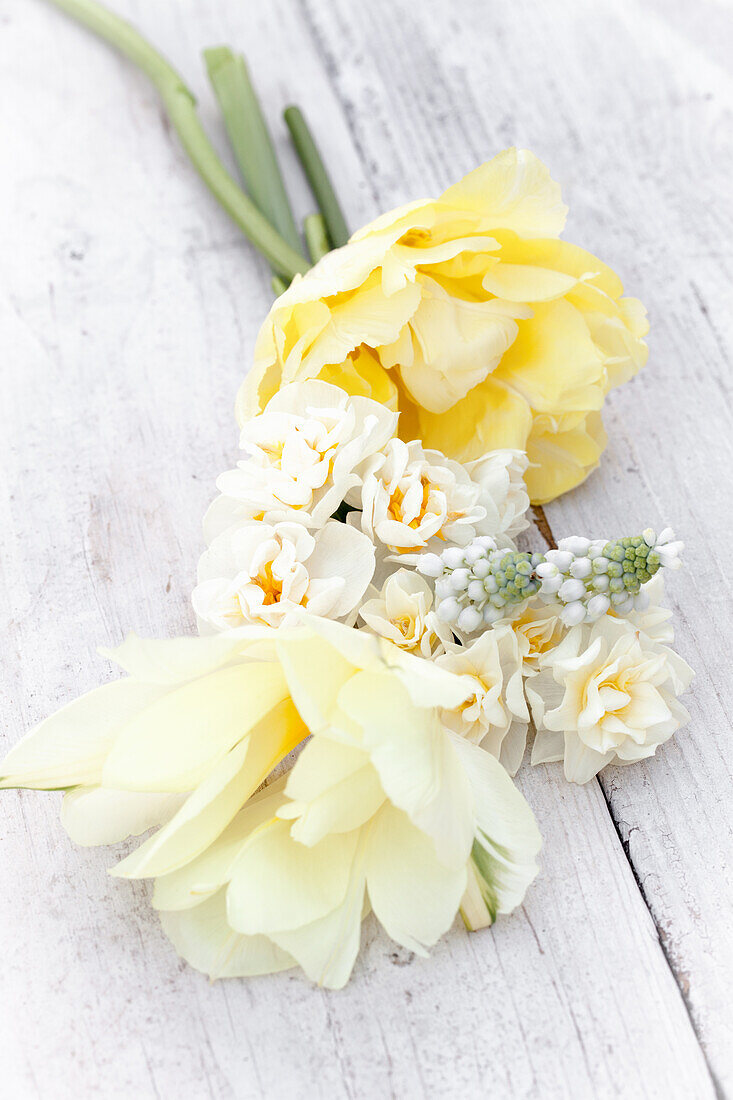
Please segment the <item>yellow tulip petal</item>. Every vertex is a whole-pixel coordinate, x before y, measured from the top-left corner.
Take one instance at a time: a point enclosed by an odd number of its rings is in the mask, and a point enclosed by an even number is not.
[[[192,909],[179,912],[162,912],[160,916],[162,927],[178,954],[196,969],[215,979],[229,977],[245,977],[277,972],[296,966],[295,960],[265,936],[246,936],[233,931],[227,920],[225,891],[222,890],[213,897]]]
[[[197,857],[220,835],[253,792],[263,781],[278,762],[308,734],[289,697],[276,705],[247,736],[222,759],[192,793],[172,820],[112,870],[113,875],[130,878],[153,877],[171,873]]]
[[[533,302],[546,301],[563,296],[576,285],[577,279],[561,272],[542,267],[501,262],[490,268],[482,281],[483,288],[489,293],[512,302]]]
[[[582,281],[577,284],[578,291],[585,285],[592,285],[612,299],[618,299],[623,292],[623,285],[617,274],[607,265],[591,253],[568,241],[548,238],[525,239],[514,233],[500,232],[496,234],[500,242],[502,262],[537,266],[553,270]]]
[[[467,881],[466,860],[454,867],[447,867],[437,860],[434,842],[410,822],[406,814],[390,806],[385,806],[376,818],[369,836],[366,879],[370,902],[375,914],[391,938],[408,949],[422,955],[449,929],[456,915]]]
[[[532,424],[532,411],[525,398],[491,374],[486,380],[469,393],[466,399],[451,409],[448,415],[436,415],[420,409],[418,415],[420,430],[419,435],[425,447],[438,449],[453,458],[463,462],[482,457],[487,451],[504,448],[524,450]],[[402,436],[402,423],[399,427]]]
[[[429,412],[440,413],[452,407],[493,370],[517,336],[516,316],[523,314],[517,307],[494,299],[483,303],[465,301],[449,294],[435,281],[423,278],[421,282],[422,296],[419,306],[410,321],[411,340],[407,349],[403,337],[392,346],[383,346],[378,350],[386,367],[399,366],[402,379],[412,398]]]
[[[518,336],[493,376],[518,391],[537,412],[599,409],[603,401],[603,360],[591,336],[581,313],[565,300],[535,305],[532,319],[520,322]]]
[[[546,166],[529,150],[509,148],[474,170],[448,189],[439,200],[443,205],[479,211],[487,228],[504,228],[512,230],[520,236],[558,236],[564,227],[567,209],[562,202],[559,186],[551,177]]]
[[[533,503],[544,504],[581,483],[597,466],[607,441],[600,414],[592,412],[576,427],[566,431],[543,431],[543,421],[539,421],[527,444],[527,453],[530,464],[525,476],[528,492]]]
[[[363,343],[375,347],[392,342],[415,311],[420,301],[420,288],[415,284],[410,284],[389,297],[385,297],[380,285],[369,285],[339,299],[331,306],[328,324],[310,349],[302,358],[297,377],[315,377],[326,364],[339,363]],[[285,371],[282,379],[287,382],[295,379],[295,373]]]
[[[100,687],[63,707],[28,733],[7,755],[0,773],[0,788],[25,787],[40,789],[56,789],[99,782],[106,758],[117,737],[126,724],[165,695],[165,688],[124,679]]]
[[[382,366],[374,352],[363,345],[341,363],[326,365],[318,374],[319,379],[338,386],[351,395],[367,397],[380,403],[392,410],[396,410],[398,406],[398,389],[390,375]]]
[[[72,840],[82,846],[115,844],[130,836],[137,836],[168,821],[180,808],[185,795],[116,791],[98,787],[72,789],[64,797],[61,810],[61,823]]]
[[[127,723],[117,738],[103,768],[103,785],[118,789],[153,791],[189,791],[205,777],[210,769],[270,710],[288,696],[288,691],[282,671],[276,664],[244,663],[219,669],[174,689],[147,707]]]

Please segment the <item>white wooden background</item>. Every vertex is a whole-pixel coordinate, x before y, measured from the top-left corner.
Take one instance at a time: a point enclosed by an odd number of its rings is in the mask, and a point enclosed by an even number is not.
[[[519,778],[545,835],[542,872],[520,911],[473,938],[454,928],[426,962],[398,949],[370,924],[352,982],[341,994],[318,991],[296,975],[212,984],[177,960],[147,903],[148,887],[108,878],[109,851],[73,849],[58,824],[58,795],[3,793],[0,821],[0,1095],[7,1098],[126,1097],[199,1098],[625,1097],[704,1098],[733,1093],[733,892],[731,888],[731,538],[733,534],[731,376],[733,13],[714,0],[451,0],[112,0],[185,72],[216,142],[225,147],[198,53],[206,46],[225,42],[246,52],[292,179],[297,176],[279,112],[294,97],[314,122],[353,227],[400,201],[435,192],[509,143],[527,144],[548,161],[572,208],[567,235],[608,260],[650,308],[650,364],[635,382],[613,396],[606,419],[611,441],[600,473],[546,511],[554,532],[599,536],[672,523],[688,542],[687,569],[671,585],[681,651],[697,669],[690,726],[648,764],[609,770],[584,789],[566,785],[556,767],[527,770]],[[1,738],[8,745],[53,708],[114,674],[94,647],[119,641],[128,628],[160,636],[193,629],[188,597],[201,544],[199,522],[218,473],[237,456],[232,402],[270,298],[267,270],[203,190],[171,135],[154,92],[126,63],[38,0],[0,0],[0,338],[3,374],[0,395],[0,605],[3,615]],[[312,208],[299,179],[291,189],[301,214]]]

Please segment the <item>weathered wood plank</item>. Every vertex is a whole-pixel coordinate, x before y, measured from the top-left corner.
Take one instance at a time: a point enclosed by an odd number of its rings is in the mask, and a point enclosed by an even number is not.
[[[111,673],[93,647],[118,640],[127,628],[160,635],[192,628],[188,597],[200,544],[199,523],[216,475],[235,455],[232,399],[269,299],[266,270],[204,194],[162,121],[154,93],[121,62],[39,3],[13,7],[0,42],[0,68],[8,90],[0,100],[0,136],[9,166],[0,181],[2,233],[0,335],[12,368],[2,414],[1,609],[8,616],[1,698],[9,744],[34,720]],[[6,795],[0,923],[5,933],[4,1002],[14,1009],[0,1036],[0,1057],[9,1096],[133,1095],[241,1097],[342,1096],[636,1096],[712,1096],[714,1090],[689,1018],[598,786],[569,788],[552,769],[535,769],[520,778],[545,836],[543,872],[521,911],[489,933],[468,937],[457,927],[428,961],[398,951],[372,927],[352,984],[338,996],[315,990],[294,976],[213,985],[176,961],[147,905],[147,889],[108,879],[109,852],[73,850],[58,824],[53,795]],[[639,242],[632,199],[619,200],[639,138],[630,131],[611,175],[613,147],[599,153],[596,127],[602,103],[579,95],[584,71],[563,33],[614,43],[607,65],[624,65],[629,20],[605,7],[598,27],[584,24],[571,5],[513,9],[489,20],[485,5],[277,2],[250,13],[232,3],[205,10],[195,2],[151,6],[117,0],[116,9],[132,16],[190,77],[208,122],[215,118],[198,59],[199,48],[223,40],[246,50],[272,116],[296,93],[317,127],[353,225],[403,198],[429,193],[515,137],[547,156],[580,205],[576,235],[630,271],[629,283],[667,295],[656,234],[666,225],[654,202],[677,194],[655,171],[646,184],[644,214],[657,227]],[[688,897],[678,884],[700,889],[704,873],[688,866],[679,844],[657,852],[657,823],[642,831],[638,817],[654,811],[622,774],[620,792],[634,791],[634,814],[606,787],[617,817],[634,824],[630,848],[647,836],[643,887],[675,934]],[[716,1014],[715,987],[695,947],[689,972],[703,1007]],[[685,836],[673,776],[665,788],[666,837]],[[626,86],[613,120],[616,143],[636,101]],[[644,495],[628,479],[622,483],[641,519],[646,517]],[[695,811],[717,827],[717,811],[700,790]],[[681,246],[688,242],[683,204],[674,219]],[[676,84],[660,80],[659,119]],[[708,909],[710,957],[722,939]],[[310,207],[302,185],[294,190],[302,214]],[[705,630],[700,612],[689,607],[698,634]],[[620,484],[613,457],[607,486]],[[641,265],[646,241],[658,249]]]

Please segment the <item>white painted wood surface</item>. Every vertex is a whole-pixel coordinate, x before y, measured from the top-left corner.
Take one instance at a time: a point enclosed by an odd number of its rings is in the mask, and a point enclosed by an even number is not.
[[[549,162],[572,207],[567,235],[607,259],[651,309],[651,359],[641,377],[610,400],[606,463],[585,485],[547,510],[554,532],[600,534],[671,522],[688,542],[687,570],[671,584],[680,649],[697,669],[690,726],[647,765],[609,771],[584,789],[568,786],[554,767],[526,770],[519,777],[545,837],[542,872],[520,912],[472,938],[456,927],[427,961],[398,950],[370,924],[352,983],[340,994],[320,992],[295,975],[213,984],[177,961],[148,906],[146,886],[109,879],[110,852],[74,850],[57,822],[57,795],[5,793],[1,811],[0,1094],[4,1097],[310,1098],[315,1097],[711,1097],[733,1091],[733,891],[731,887],[731,592],[727,556],[733,531],[730,318],[732,269],[731,10],[727,3],[669,0],[488,4],[483,0],[275,0],[259,5],[236,0],[114,0],[188,77],[213,135],[225,147],[198,53],[221,41],[247,52],[292,180],[298,178],[278,112],[294,97],[313,119],[353,226],[402,200],[434,192],[508,143],[528,144]],[[192,628],[188,599],[200,547],[199,523],[216,475],[236,456],[232,401],[269,299],[267,270],[203,191],[166,126],[153,90],[128,65],[38,0],[0,0],[0,341],[4,376],[0,409],[0,607],[4,622],[0,711],[7,745],[54,707],[114,674],[94,646],[118,642],[126,629],[165,636]],[[301,214],[312,208],[300,181],[291,189]]]

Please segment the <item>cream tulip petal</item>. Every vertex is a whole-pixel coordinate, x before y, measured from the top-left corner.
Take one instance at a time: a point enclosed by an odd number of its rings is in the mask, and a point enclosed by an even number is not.
[[[346,893],[340,905],[316,921],[292,930],[271,933],[272,940],[293,956],[309,978],[318,984],[330,989],[340,989],[345,985],[351,974],[359,949],[361,925],[365,909],[364,868],[364,845],[362,837],[352,863]]]
[[[510,229],[520,236],[557,236],[563,231],[568,209],[562,202],[559,185],[550,177],[547,167],[530,150],[509,148],[474,170],[441,195],[440,204],[478,211],[486,227]]]
[[[482,880],[482,892],[492,921],[498,913],[509,913],[521,903],[528,887],[538,872],[536,859],[543,842],[531,808],[500,763],[481,748],[456,737],[454,747],[470,779],[475,805],[476,837],[472,857]]]
[[[289,695],[282,671],[275,663],[243,663],[219,669],[174,689],[131,719],[117,738],[103,769],[103,785],[119,789],[175,792],[190,790],[204,778],[212,767],[235,745],[275,706]]]
[[[28,733],[10,751],[0,767],[0,788],[25,787],[40,789],[57,789],[99,782],[104,763],[115,740],[127,723],[166,694],[165,689],[157,685],[139,683],[126,678],[105,685],[86,694],[63,707]]]
[[[363,729],[364,747],[369,753],[388,798],[398,807],[406,812],[414,824],[433,839],[440,860],[448,866],[462,865],[468,857],[473,839],[472,797],[469,781],[451,744],[449,736],[438,720],[435,710],[416,707],[406,689],[394,676],[387,673],[362,672],[353,677],[339,693],[339,706]]]
[[[434,707],[456,708],[470,697],[473,692],[471,684],[463,677],[441,668],[432,662],[426,662],[424,658],[405,652],[385,639],[382,643],[382,651],[385,662],[389,668],[396,670],[400,680],[416,706],[425,708]]]
[[[151,828],[163,825],[177,812],[186,796],[178,794],[143,793],[111,790],[100,787],[71,789],[64,797],[61,810],[61,823],[72,840],[82,846],[115,844],[130,836],[137,836]]]
[[[359,834],[355,832],[328,836],[312,849],[297,842],[290,836],[290,824],[286,821],[274,821],[259,828],[245,844],[232,868],[227,900],[229,921],[237,930],[250,934],[265,932],[270,935],[299,928],[325,916],[340,905],[345,898]]]
[[[451,927],[467,882],[466,862],[449,869],[437,859],[435,847],[431,839],[412,824],[406,814],[387,805],[378,814],[370,831],[366,873],[367,888],[372,909],[390,937],[408,949],[422,955]]]
[[[301,634],[300,636],[282,637],[278,640],[278,654],[291,696],[305,724],[314,733],[326,727],[333,719],[338,693],[341,687],[356,671],[354,666],[322,638]]]
[[[295,819],[290,835],[302,844],[312,846],[328,834],[347,832],[357,828],[370,819],[385,799],[385,794],[367,754],[360,750],[319,734],[311,739],[301,753],[289,776],[286,793],[291,800],[278,813],[279,818]]]
[[[219,836],[253,792],[267,776],[275,765],[302,740],[307,733],[290,699],[285,699],[271,710],[250,733],[225,756],[190,796],[172,820],[110,872],[115,876],[131,878],[154,877],[171,873],[197,857]]]
[[[178,954],[196,969],[208,975],[212,980],[227,977],[246,977],[286,970],[296,965],[295,960],[265,936],[247,936],[236,933],[227,922],[225,890],[223,890],[195,908],[178,912],[160,912],[161,926]]]
[[[283,794],[286,778],[282,777],[250,798],[245,805],[215,841],[200,855],[177,870],[156,878],[152,901],[153,907],[160,910],[181,910],[197,905],[213,894],[229,881],[232,867],[246,839],[263,823],[273,818],[283,802]]]
[[[490,871],[491,879],[483,884],[483,893],[493,921],[496,913],[511,913],[522,901],[529,885],[537,875],[537,858],[542,842],[534,815],[522,793],[517,789],[499,761],[468,741],[456,737],[455,744],[460,759],[470,778],[475,806],[475,826],[477,830],[477,842],[473,847],[472,859],[484,876]]]
[[[246,632],[208,637],[180,637],[169,639],[143,639],[132,633],[128,634],[123,643],[115,648],[99,648],[100,654],[118,664],[134,678],[142,681],[164,685],[174,685],[208,673],[226,663],[247,648]]]

